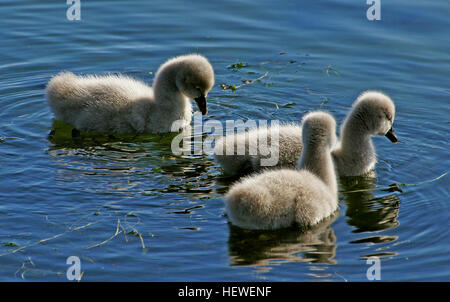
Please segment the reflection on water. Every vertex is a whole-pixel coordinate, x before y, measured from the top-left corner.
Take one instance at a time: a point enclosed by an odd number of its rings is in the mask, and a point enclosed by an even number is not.
[[[385,250],[390,248],[389,244],[398,240],[398,236],[380,235],[373,235],[373,232],[378,232],[389,229],[395,228],[399,225],[398,216],[399,214],[400,200],[396,194],[386,194],[382,196],[375,196],[374,192],[377,188],[376,178],[372,177],[346,177],[340,179],[341,187],[341,191],[344,197],[344,201],[346,205],[346,211],[347,223],[355,228],[352,233],[370,233],[370,236],[365,237],[350,241],[350,243],[357,244],[375,244],[379,245],[375,252],[361,256],[365,259],[374,256],[380,257],[382,259],[388,259],[398,254]]]
[[[347,209],[346,208],[347,223],[356,228],[352,231],[356,233],[365,232],[371,232],[384,230],[396,227],[399,223],[397,219],[399,211],[400,201],[397,194],[389,194],[379,197],[375,196],[373,192],[377,189],[376,178],[368,177],[348,177],[340,179],[341,189]]]
[[[301,230],[294,228],[269,231],[265,231],[245,230],[229,224],[230,234],[228,242],[229,248],[230,265],[244,265],[269,266],[276,263],[295,262],[305,262],[316,263],[335,264],[336,247],[336,237],[331,225],[340,214],[336,212],[333,216],[323,221],[313,228],[306,230]]]
[[[79,174],[73,175],[69,172],[70,168],[84,175],[128,175],[133,177],[145,174],[153,179],[151,183],[143,183],[142,179],[129,181],[124,185],[124,180],[118,180],[122,183],[119,187],[124,191],[132,187],[144,195],[152,195],[166,193],[190,193],[194,199],[209,198],[215,184],[214,179],[215,173],[211,171],[215,163],[204,155],[173,155],[172,144],[175,137],[188,138],[193,141],[195,133],[189,128],[180,133],[125,135],[93,133],[80,133],[71,126],[62,122],[55,120],[48,138],[53,145],[47,151],[55,160],[65,167],[62,171],[66,180],[68,175],[79,177]],[[190,147],[193,154],[195,145],[191,143]],[[181,138],[179,147],[183,147],[183,142]],[[201,139],[205,139],[207,135],[203,133]]]

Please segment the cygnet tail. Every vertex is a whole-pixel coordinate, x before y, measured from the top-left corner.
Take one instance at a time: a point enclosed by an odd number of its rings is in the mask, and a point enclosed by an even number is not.
[[[83,89],[77,86],[78,77],[74,74],[70,72],[61,72],[52,78],[47,85],[46,90],[46,95],[47,101],[49,105],[52,110],[57,115],[60,108],[62,107],[66,108],[71,106],[80,107],[81,104],[79,104],[83,99],[82,93]]]

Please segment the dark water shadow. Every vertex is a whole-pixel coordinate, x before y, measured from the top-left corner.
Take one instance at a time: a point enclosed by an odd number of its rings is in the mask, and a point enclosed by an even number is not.
[[[239,175],[229,175],[224,173],[216,162],[214,162],[219,173],[216,177],[216,181],[218,185],[217,192],[223,195],[224,195],[233,184],[241,180],[245,177],[251,177],[252,175],[256,175],[262,173],[263,171],[264,170],[259,171],[247,170],[240,171]],[[272,169],[267,169],[270,170]]]
[[[114,148],[113,143],[126,143],[145,146],[145,144],[151,143],[161,147],[163,151],[170,151],[171,142],[178,133],[150,134],[116,134],[94,133],[80,132],[72,126],[63,122],[54,119],[51,130],[47,137],[52,146],[49,147],[49,151],[67,148],[74,148],[72,149],[98,147],[102,146],[112,151],[122,151],[128,153],[135,153],[144,152],[146,148],[126,149]],[[189,130],[185,135],[190,135]]]
[[[337,211],[335,214],[310,229],[304,230],[296,228],[291,228],[269,231],[247,230],[234,226],[229,223],[229,238],[228,242],[230,265],[235,266],[243,266],[247,265],[251,266],[270,265],[274,262],[278,263],[295,262],[303,262],[333,264],[337,263],[335,258],[337,245],[336,244],[337,239],[331,226],[339,215]]]

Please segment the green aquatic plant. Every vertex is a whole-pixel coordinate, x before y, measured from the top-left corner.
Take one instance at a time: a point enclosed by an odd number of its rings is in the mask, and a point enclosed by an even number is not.
[[[18,247],[19,245],[13,242],[8,242],[4,244],[4,246],[9,247]]]
[[[339,72],[338,72],[330,65],[329,64],[325,71],[326,75],[329,76],[330,74],[330,72],[332,72],[336,75],[339,75]]]
[[[233,64],[228,67],[228,69],[232,69],[236,71],[238,70],[249,66],[247,63],[243,62],[240,62]]]
[[[221,88],[224,90],[231,89],[229,90],[235,91],[240,88],[244,86],[249,85],[257,81],[259,81],[261,80],[267,76],[269,72],[267,71],[265,74],[253,80],[243,80],[241,84],[239,85],[237,85],[233,84],[234,85],[224,83],[220,84]]]

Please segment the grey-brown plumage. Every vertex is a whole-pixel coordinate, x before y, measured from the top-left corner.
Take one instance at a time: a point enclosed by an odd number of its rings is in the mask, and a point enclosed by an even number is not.
[[[70,124],[80,131],[91,132],[118,133],[154,133],[175,132],[190,125],[192,116],[192,106],[188,98],[194,99],[202,113],[207,114],[206,97],[208,92],[214,84],[214,72],[212,66],[205,57],[195,54],[174,57],[161,65],[155,76],[153,88],[143,82],[124,75],[110,75],[100,76],[94,75],[78,76],[70,72],[62,72],[52,78],[47,85],[46,92],[47,101],[56,119]],[[176,129],[172,129],[173,122],[178,120]]]

